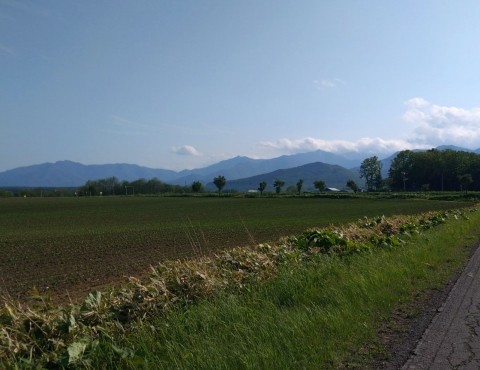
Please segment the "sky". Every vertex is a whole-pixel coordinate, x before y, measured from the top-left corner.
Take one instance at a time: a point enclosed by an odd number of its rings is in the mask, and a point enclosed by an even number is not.
[[[480,148],[480,2],[476,0],[368,0],[261,0],[44,0],[40,1],[0,0],[0,171],[47,162],[70,160],[86,164],[129,163],[150,167],[178,170],[197,168],[240,155],[255,158],[268,158],[320,149],[340,154],[347,152],[371,153],[380,157],[404,149],[429,148],[446,144],[475,149]]]

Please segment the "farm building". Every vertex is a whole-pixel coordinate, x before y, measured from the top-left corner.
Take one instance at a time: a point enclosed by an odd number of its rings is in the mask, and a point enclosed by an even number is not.
[[[325,191],[330,192],[340,192],[340,190],[336,188],[332,187],[329,187],[325,189]]]

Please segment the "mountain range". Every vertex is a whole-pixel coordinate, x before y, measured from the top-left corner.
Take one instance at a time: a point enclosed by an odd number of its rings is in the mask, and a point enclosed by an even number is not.
[[[275,178],[280,178],[287,183],[303,178],[306,185],[309,180],[321,179],[326,182],[328,187],[344,187],[346,179],[359,180],[359,166],[364,159],[373,155],[366,153],[360,153],[341,155],[321,150],[309,152],[282,156],[270,159],[254,159],[247,157],[239,156],[198,169],[177,171],[144,167],[132,164],[117,164],[87,165],[66,160],[53,163],[46,163],[12,169],[0,173],[0,186],[7,187],[75,187],[83,185],[89,180],[96,180],[115,176],[120,180],[132,181],[142,178],[147,179],[156,178],[167,183],[179,185],[189,185],[194,181],[199,181],[209,186],[215,176],[222,175],[226,178],[229,187],[236,186],[238,190],[257,189],[259,181],[273,182]],[[383,165],[383,173],[385,177],[396,152],[389,157],[381,160]],[[442,150],[447,149],[469,151],[469,149],[451,146],[442,146],[435,149]],[[480,149],[473,152],[480,153]]]

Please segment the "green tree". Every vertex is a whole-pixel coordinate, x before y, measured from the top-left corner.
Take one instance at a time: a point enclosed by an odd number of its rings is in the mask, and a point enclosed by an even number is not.
[[[145,194],[146,192],[146,186],[147,182],[146,179],[142,178],[134,181],[130,182],[130,186],[132,186],[134,190],[132,191],[136,194]]]
[[[285,182],[279,179],[276,179],[273,185],[275,189],[277,194],[279,194],[280,193],[282,188],[285,184]]]
[[[420,152],[404,151],[399,153],[397,157],[393,160],[389,171],[392,187],[395,189],[416,190],[421,188],[422,184],[430,184],[430,190],[439,191],[448,190],[450,191],[457,190],[459,185],[459,176],[466,174],[470,174],[474,183],[480,182],[480,155],[468,152],[451,150],[442,150],[433,149]]]
[[[263,191],[264,191],[267,185],[268,184],[264,181],[261,181],[259,184],[258,190],[260,191],[261,195],[263,195]]]
[[[407,177],[412,171],[414,160],[415,153],[409,150],[405,150],[398,153],[392,161],[389,171],[390,186],[395,189],[400,189],[407,190]]]
[[[102,192],[100,185],[97,181],[88,180],[85,184],[82,190],[85,195],[91,196],[98,195],[101,190]]]
[[[148,180],[146,184],[146,190],[147,194],[155,194],[159,193],[166,184],[165,184],[157,178],[153,178],[149,180]]]
[[[315,182],[314,180],[314,187],[320,192],[324,191],[326,189],[326,185],[324,181],[320,180],[316,180]]]
[[[222,189],[225,185],[226,184],[226,180],[224,176],[218,176],[214,178],[213,182],[217,188],[218,190],[219,195]]]
[[[201,191],[202,189],[202,183],[199,181],[194,181],[191,186],[192,191],[195,193],[197,193]]]
[[[467,194],[468,188],[473,182],[473,178],[472,178],[471,174],[464,174],[458,176],[458,179],[461,185],[463,191],[464,190],[465,190],[465,194]]]
[[[357,184],[356,184],[354,180],[351,179],[347,181],[346,186],[351,189],[354,193],[358,192],[359,189]]]
[[[299,179],[296,185],[299,196],[301,193],[301,192],[303,185],[304,181],[303,179]]]
[[[366,185],[368,191],[375,190],[379,189],[382,185],[382,176],[381,178],[382,163],[378,160],[377,156],[372,156],[372,157],[365,159],[362,163],[360,167],[360,177],[365,179]]]

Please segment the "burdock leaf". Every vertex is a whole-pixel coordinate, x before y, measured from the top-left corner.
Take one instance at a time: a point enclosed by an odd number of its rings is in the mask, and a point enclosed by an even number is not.
[[[74,363],[81,359],[85,350],[87,346],[88,345],[84,342],[74,342],[68,346],[69,362],[69,364]]]

